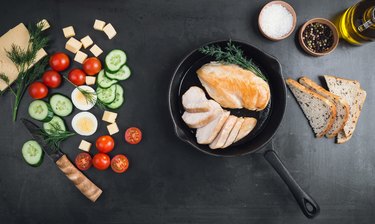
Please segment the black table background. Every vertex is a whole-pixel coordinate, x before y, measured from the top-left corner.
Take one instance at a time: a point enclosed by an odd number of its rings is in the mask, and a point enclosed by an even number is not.
[[[65,39],[61,30],[65,26],[74,25],[78,39],[88,34],[106,52],[114,48],[126,49],[133,74],[128,81],[122,83],[125,89],[126,102],[119,112],[118,123],[122,133],[114,135],[118,146],[111,154],[124,153],[129,157],[131,165],[127,173],[119,175],[108,170],[103,172],[92,169],[84,173],[105,191],[96,203],[91,203],[72,185],[48,158],[39,168],[31,168],[23,162],[20,150],[23,142],[31,138],[18,120],[15,124],[11,120],[11,105],[14,98],[8,93],[1,97],[0,118],[0,223],[213,223],[372,223],[375,218],[374,208],[375,190],[373,132],[375,127],[371,117],[374,106],[372,86],[375,82],[373,65],[374,45],[370,44],[360,47],[354,47],[342,42],[332,54],[317,59],[307,55],[298,47],[295,32],[288,39],[278,42],[271,42],[262,37],[257,29],[257,14],[266,1],[239,0],[235,1],[216,0],[204,1],[151,1],[147,0],[117,1],[45,1],[7,1],[0,9],[0,34],[21,22],[30,23],[46,18],[53,26],[49,31],[52,41],[48,52],[64,51]],[[315,198],[321,207],[321,214],[315,220],[308,220],[303,216],[288,189],[274,171],[259,154],[234,158],[216,158],[202,154],[175,137],[168,111],[167,96],[169,81],[176,66],[188,52],[204,43],[225,38],[239,39],[250,43],[277,57],[282,64],[284,76],[296,78],[305,74],[317,81],[319,75],[331,74],[360,80],[362,87],[367,90],[368,96],[354,136],[348,144],[338,145],[327,139],[315,139],[301,111],[289,91],[286,115],[273,142],[277,151],[299,184]],[[326,1],[322,0],[310,1],[290,1],[298,15],[297,27],[309,19],[315,17],[330,18],[356,2],[347,0]],[[126,128],[133,125],[141,127],[144,132],[144,139],[140,145],[132,146],[124,143],[122,134]],[[113,24],[119,34],[112,40],[107,40],[105,34],[92,29],[94,19],[102,19]],[[81,137],[76,136],[63,143],[63,149],[72,160],[79,152],[77,148]],[[25,94],[19,113],[19,117],[27,116],[27,106],[31,99]],[[100,122],[100,128],[96,135],[85,139],[93,141],[96,136],[107,133],[104,122]],[[69,93],[72,88],[67,82],[55,92]],[[94,108],[94,113],[101,117],[102,112]],[[70,129],[71,116],[66,120]]]

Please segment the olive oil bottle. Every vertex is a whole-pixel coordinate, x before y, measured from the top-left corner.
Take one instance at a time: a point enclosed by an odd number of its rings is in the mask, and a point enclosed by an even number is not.
[[[337,27],[341,38],[352,44],[359,45],[371,41],[375,41],[375,0],[363,0],[354,5],[346,10],[340,17],[338,21]]]

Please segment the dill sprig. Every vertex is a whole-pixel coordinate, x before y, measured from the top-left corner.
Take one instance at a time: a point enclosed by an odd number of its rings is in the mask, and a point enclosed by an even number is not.
[[[0,80],[4,81],[10,90],[13,94],[15,97],[16,95],[16,94],[13,89],[12,89],[10,85],[10,81],[8,77],[8,75],[7,77],[4,73],[0,73]],[[3,90],[0,94],[3,94],[4,92]]]
[[[267,79],[259,68],[251,59],[247,59],[244,55],[243,51],[237,46],[231,43],[233,42],[230,41],[229,40],[223,50],[220,46],[215,45],[205,46],[200,48],[199,51],[204,54],[207,55],[214,57],[215,59],[216,60],[222,63],[229,64],[235,64],[243,68],[251,71],[256,75],[266,81],[267,81]]]
[[[40,134],[46,142],[47,144],[51,146],[56,146],[54,147],[58,148],[60,147],[60,143],[70,137],[75,135],[75,133],[68,131],[62,130],[62,129],[59,125],[52,123],[48,123],[53,127],[46,130],[40,129]]]
[[[34,81],[39,78],[44,71],[47,64],[48,60],[45,58],[36,63],[35,62],[36,56],[39,50],[47,46],[49,39],[42,34],[43,22],[38,24],[30,24],[28,27],[30,38],[26,49],[21,49],[21,47],[14,44],[12,45],[10,50],[6,51],[7,56],[15,65],[19,73],[16,82],[15,81],[16,89],[8,88],[13,92],[15,96],[15,101],[13,105],[13,109],[12,116],[14,122],[17,117],[18,110],[21,100],[29,85]],[[9,79],[4,73],[0,78],[10,86]],[[33,64],[32,68],[29,67]]]

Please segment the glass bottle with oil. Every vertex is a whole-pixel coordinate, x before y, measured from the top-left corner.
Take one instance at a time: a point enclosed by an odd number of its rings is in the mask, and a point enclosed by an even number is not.
[[[375,0],[363,0],[354,5],[346,10],[340,17],[338,21],[337,27],[341,37],[345,40],[352,44],[359,45],[371,41],[375,41]]]

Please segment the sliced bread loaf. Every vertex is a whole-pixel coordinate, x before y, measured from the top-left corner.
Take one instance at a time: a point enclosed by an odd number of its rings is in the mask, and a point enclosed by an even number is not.
[[[332,76],[326,75],[324,77],[326,81],[329,91],[345,99],[348,103],[350,108],[349,117],[343,129],[345,136],[348,137],[352,135],[354,131],[362,109],[362,107],[366,97],[366,91],[362,90],[358,81],[340,78]]]
[[[186,111],[191,113],[200,112],[206,112],[210,110],[210,106],[205,94],[203,90],[200,88],[196,86],[191,86],[182,96],[182,104],[185,110]]]
[[[216,137],[220,131],[230,114],[230,112],[228,111],[224,111],[215,117],[215,119],[206,125],[202,127],[197,129],[196,134],[197,142],[200,144],[210,144]]]
[[[230,115],[226,121],[222,128],[214,140],[209,146],[211,149],[215,149],[222,148],[226,142],[227,138],[228,140],[229,135],[237,121],[237,117],[233,115]]]
[[[199,128],[204,126],[211,122],[213,120],[214,120],[217,115],[223,111],[220,105],[216,102],[212,100],[209,100],[210,110],[207,112],[192,113],[188,112],[185,111],[183,115],[182,116],[183,121],[191,128]]]
[[[331,138],[335,137],[343,128],[348,119],[349,115],[349,106],[346,100],[328,91],[310,79],[306,77],[303,77],[299,79],[300,83],[312,91],[317,93],[328,99],[335,104],[337,112],[336,115],[335,120],[330,130],[327,132],[326,137]]]
[[[324,97],[310,90],[296,81],[291,79],[287,79],[286,82],[295,97],[306,117],[315,134],[317,138],[324,136],[331,128],[335,120],[336,114],[336,107],[331,101]]]

